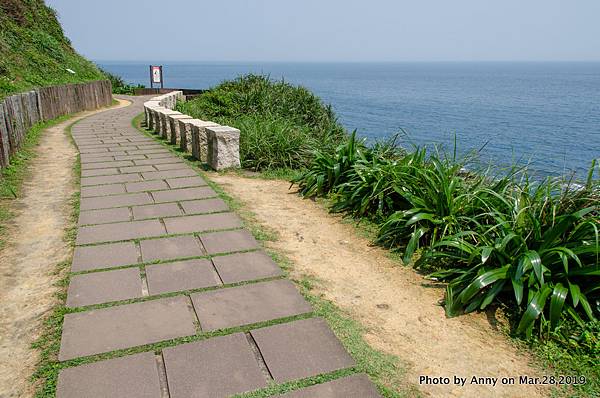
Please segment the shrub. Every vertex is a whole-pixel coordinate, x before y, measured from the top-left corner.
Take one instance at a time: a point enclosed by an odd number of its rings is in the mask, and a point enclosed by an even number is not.
[[[290,85],[284,81],[273,81],[269,77],[249,74],[230,81],[226,81],[190,101],[178,105],[178,110],[193,117],[236,127],[241,129],[241,146],[240,155],[243,166],[257,170],[265,170],[282,167],[293,168],[302,168],[308,165],[317,152],[330,153],[346,138],[346,132],[336,119],[331,107],[323,104],[320,99],[303,87]]]
[[[98,67],[101,72],[105,75],[105,77],[111,81],[112,88],[112,92],[115,94],[134,95],[134,88],[143,88],[143,85],[132,85],[128,84],[119,76],[115,74],[109,72],[99,67]]]
[[[517,320],[515,331],[530,336],[535,329],[546,337],[566,321],[574,321],[581,327],[596,320],[600,311],[599,229],[600,225],[600,183],[593,179],[595,162],[592,166],[586,185],[580,185],[560,179],[530,180],[526,170],[512,169],[502,177],[492,176],[488,172],[466,173],[464,169],[471,157],[458,160],[438,150],[428,155],[425,148],[415,148],[410,154],[383,146],[366,147],[354,135],[332,155],[318,154],[309,168],[294,181],[304,196],[331,195],[331,210],[346,212],[356,217],[367,217],[379,223],[377,243],[402,252],[404,264],[410,263],[415,253],[422,249],[414,266],[427,268],[433,277],[448,282],[445,307],[449,316],[481,309],[498,302],[506,303]]]

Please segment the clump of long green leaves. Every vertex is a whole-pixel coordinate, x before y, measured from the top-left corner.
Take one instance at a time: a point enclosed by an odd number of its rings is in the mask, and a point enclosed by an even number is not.
[[[416,253],[420,254],[414,265],[434,271],[431,276],[448,282],[445,307],[449,316],[484,308],[494,303],[502,302],[512,307],[517,318],[516,331],[530,336],[537,324],[539,332],[553,332],[564,321],[573,320],[580,325],[597,320],[600,309],[600,271],[599,264],[600,192],[598,180],[593,178],[595,163],[585,184],[579,185],[556,179],[547,179],[541,182],[530,181],[525,170],[513,170],[500,177],[482,173],[468,173],[463,169],[469,160],[446,155],[440,151],[428,154],[425,148],[416,148],[408,154],[398,150],[381,150],[381,146],[367,147],[353,135],[332,154],[318,154],[309,169],[295,180],[304,196],[331,195],[333,211],[342,211],[357,217],[368,217],[379,224],[378,243],[402,252],[404,263],[410,263]]]
[[[331,154],[348,136],[343,127],[339,124],[331,106],[323,104],[321,100],[304,87],[292,85],[284,81],[275,81],[266,76],[249,74],[224,82],[190,101],[178,105],[178,110],[193,117],[232,126],[240,129],[240,156],[243,167],[258,170],[271,170],[279,168],[290,168],[299,169],[308,166],[316,153]]]
[[[450,315],[486,308],[498,297],[503,301],[514,303],[520,315],[516,332],[531,335],[535,322],[539,319],[540,331],[553,331],[566,316],[583,326],[586,321],[595,321],[600,311],[600,269],[599,264],[600,192],[598,183],[590,179],[585,186],[566,184],[560,179],[547,179],[541,182],[532,182],[526,179],[507,187],[487,200],[474,193],[471,199],[485,209],[485,223],[475,218],[467,219],[463,228],[433,244],[424,254],[426,260],[444,259],[451,267],[431,275],[449,282],[446,295],[446,311]]]

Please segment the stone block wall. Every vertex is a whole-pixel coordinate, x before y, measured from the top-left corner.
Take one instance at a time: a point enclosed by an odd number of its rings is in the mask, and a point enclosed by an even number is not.
[[[87,110],[108,106],[112,103],[112,87],[110,81],[104,80],[85,83],[43,87],[24,93],[17,94],[7,97],[0,102],[0,168],[6,167],[10,162],[10,158],[20,147],[26,136],[28,130],[36,123],[50,120],[60,116]]]
[[[144,110],[146,126],[151,130],[160,135],[174,145],[178,145],[183,150],[191,153],[194,158],[206,163],[215,170],[240,167],[239,146],[240,130],[227,126],[222,126],[216,123],[193,118],[173,110],[177,102],[185,99],[181,91],[175,91],[152,98],[144,103]]]

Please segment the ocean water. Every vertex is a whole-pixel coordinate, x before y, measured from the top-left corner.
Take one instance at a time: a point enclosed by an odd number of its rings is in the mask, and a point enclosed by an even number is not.
[[[261,73],[307,87],[332,106],[345,127],[370,140],[383,139],[402,131],[405,145],[441,145],[452,151],[455,136],[461,153],[480,149],[480,162],[504,166],[514,163],[528,163],[531,170],[542,176],[574,173],[581,178],[585,176],[592,159],[600,157],[600,63],[312,63],[164,63],[165,87],[206,89],[222,81],[248,72]],[[149,85],[148,63],[98,62],[102,67],[121,76],[129,83]]]

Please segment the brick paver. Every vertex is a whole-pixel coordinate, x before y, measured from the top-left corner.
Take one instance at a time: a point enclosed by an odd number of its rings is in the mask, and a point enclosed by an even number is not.
[[[355,362],[348,354],[322,318],[312,318],[268,327],[251,331],[268,368],[276,382],[283,382],[312,376],[354,366]]]
[[[278,396],[281,398],[314,398],[318,397],[327,398],[381,398],[375,387],[370,381],[367,375],[363,374],[356,374],[350,376],[324,383],[315,385]]]
[[[80,212],[79,221],[79,225],[96,224],[130,221],[130,213],[128,208],[108,208],[110,209],[105,209],[82,211]]]
[[[271,277],[281,276],[282,272],[278,265],[264,252],[259,251],[257,252],[248,252],[214,257],[212,260],[220,276],[224,283],[228,284],[252,280],[256,280]]]
[[[75,272],[114,267],[134,264],[138,263],[139,252],[134,242],[121,242],[117,243],[79,247],[75,247],[71,271]]]
[[[210,331],[244,325],[307,313],[312,310],[310,306],[298,292],[292,282],[285,280],[274,281],[245,285],[243,286],[193,294],[191,298],[200,322],[202,330]]]
[[[178,236],[180,237],[175,237],[156,239],[144,240],[140,242],[143,261],[148,262],[156,260],[166,260],[189,257],[201,256],[205,254],[201,247],[197,238],[192,236]]]
[[[221,281],[210,260],[202,259],[192,259],[183,261],[146,266],[146,275],[148,283],[148,288],[151,295],[177,291],[202,288],[221,285]]]
[[[128,268],[104,272],[97,272],[72,276],[68,289],[66,305],[69,307],[77,307],[142,297],[142,282],[139,268]]]
[[[151,352],[147,352],[98,362],[65,369],[60,372],[57,385],[57,397],[64,398],[113,398],[117,397],[138,398],[161,398],[161,394],[158,371],[154,354]]]
[[[215,232],[214,233],[202,234],[200,238],[204,246],[209,254],[223,253],[248,250],[254,249],[259,247],[258,243],[250,233],[244,230],[239,230],[235,231]]]
[[[228,205],[221,199],[216,198],[214,199],[208,199],[187,201],[181,202],[181,206],[186,214],[207,213],[211,213],[216,212],[225,211],[229,209]]]
[[[245,336],[240,333],[214,338],[208,340],[186,344],[163,350],[164,357],[171,398],[200,397],[227,397],[234,394],[254,390],[266,386],[267,382],[261,371]]]
[[[70,359],[153,343],[178,337],[188,336],[195,334],[194,318],[191,310],[188,306],[188,301],[184,296],[168,298],[81,312],[66,314],[64,319],[62,340],[59,355],[59,359],[63,361]]]
[[[79,223],[72,265],[66,305],[70,308],[64,316],[59,361],[101,354],[105,356],[91,358],[92,363],[61,369],[56,390],[58,398],[87,397],[226,397],[277,383],[309,377],[353,366],[353,361],[322,319],[293,320],[295,316],[310,317],[312,308],[290,281],[283,279],[281,270],[243,226],[241,220],[194,169],[154,140],[143,135],[131,126],[131,119],[141,112],[142,98],[134,98],[132,106],[100,113],[84,119],[73,126],[72,134],[81,152],[81,194]],[[285,397],[379,397],[367,377],[359,374],[292,392]],[[207,333],[240,326],[250,327],[249,332],[213,337]],[[122,357],[110,359],[113,352],[154,343],[162,345],[142,347],[145,352],[132,354],[128,351],[119,351]],[[256,323],[271,321],[282,324],[256,329]],[[180,345],[180,336],[193,342]]]

